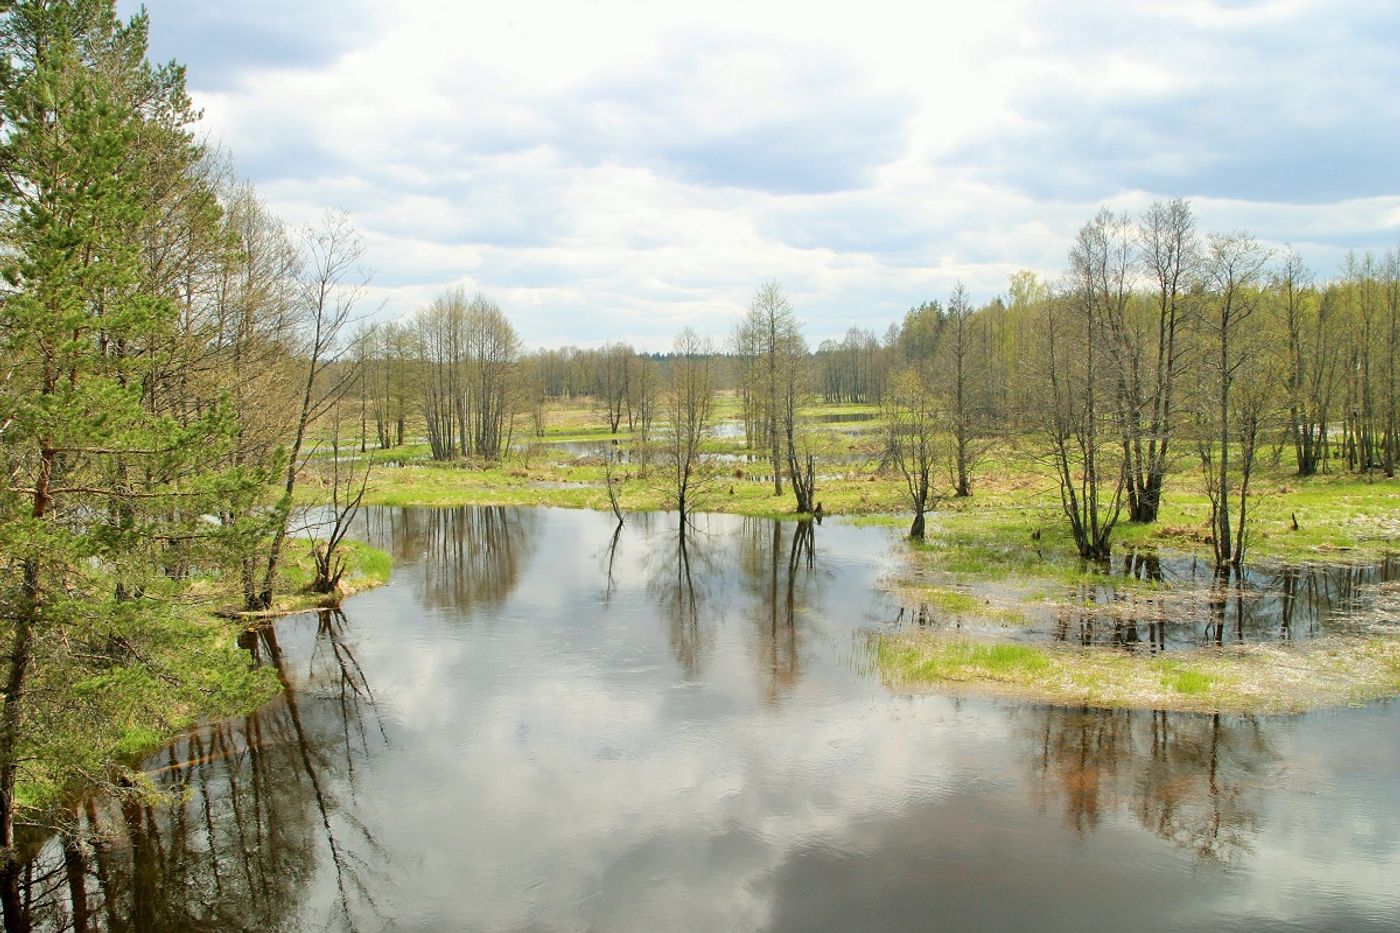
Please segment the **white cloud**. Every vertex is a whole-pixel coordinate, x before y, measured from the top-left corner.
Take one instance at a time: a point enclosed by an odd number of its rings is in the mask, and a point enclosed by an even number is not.
[[[684,6],[619,2],[496,5],[388,3],[346,17],[337,31],[310,36],[315,9],[282,21],[256,9],[213,16],[170,0],[149,0],[156,55],[184,60],[208,132],[226,144],[272,205],[292,222],[311,221],[327,207],[345,207],[365,233],[387,316],[403,316],[449,282],[493,293],[531,344],[596,343],[620,337],[661,349],[682,324],[723,335],[762,279],[782,280],[816,340],[856,323],[879,330],[911,304],[945,294],[960,277],[980,300],[992,297],[1017,267],[1053,275],[1074,232],[1101,201],[1134,208],[1157,196],[1191,196],[1206,223],[1249,227],[1269,242],[1290,242],[1324,274],[1347,247],[1374,248],[1400,239],[1392,165],[1400,134],[1394,16],[1382,2],[1356,3],[1342,11],[1307,2],[1082,4],[1052,12],[1026,0],[924,6],[878,2],[856,8],[728,2]]]

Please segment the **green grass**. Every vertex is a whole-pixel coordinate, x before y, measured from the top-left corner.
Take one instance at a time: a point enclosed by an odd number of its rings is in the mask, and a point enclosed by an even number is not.
[[[315,578],[316,570],[309,539],[288,539],[282,563],[278,587],[271,610],[247,613],[232,609],[225,614],[240,617],[274,617],[334,605],[350,595],[387,584],[391,576],[393,563],[391,555],[362,542],[346,539],[340,546],[348,561],[338,594],[324,594],[313,592],[310,587]]]
[[[30,714],[43,722],[28,738],[17,793],[25,819],[42,821],[46,813],[90,789],[115,769],[133,768],[142,757],[174,739],[198,721],[242,715],[270,701],[281,689],[271,668],[250,669],[248,653],[236,645],[248,621],[241,613],[215,614],[210,608],[233,599],[226,582],[205,579],[193,582],[183,596],[197,602],[177,609],[183,600],[172,600],[136,610],[116,628],[142,647],[141,658],[130,663],[84,671],[71,665],[45,665],[35,669],[34,696],[63,696],[59,709],[36,705]],[[315,571],[307,540],[289,540],[274,610],[257,616],[278,615],[309,609],[387,582],[393,569],[390,554],[353,540],[343,543],[349,562],[341,593],[333,598],[307,591]]]
[[[1084,602],[1087,592],[1109,583],[1119,592],[1172,595],[1164,584],[1118,575],[1106,579],[1100,567],[1080,560],[1061,511],[1056,475],[1035,453],[1034,438],[1015,438],[992,449],[974,473],[971,498],[941,498],[930,515],[927,540],[909,544],[888,583],[909,603],[926,605],[934,615],[1008,624],[1022,624],[1045,610]],[[1263,710],[1290,709],[1394,692],[1397,675],[1382,662],[1394,646],[1381,642],[1343,645],[1337,657],[1309,647],[1305,666],[1322,663],[1317,678],[1295,682],[1280,671],[1299,662],[1297,655],[1258,649],[1165,659],[1091,650],[1076,653],[1021,645],[951,648],[945,657],[922,657],[924,680],[997,686],[998,692],[1101,705],[1157,705],[1163,708]],[[1254,479],[1248,557],[1255,561],[1368,561],[1393,550],[1400,535],[1400,481],[1340,475],[1296,478],[1285,455],[1276,462],[1261,461]],[[499,464],[441,464],[423,460],[374,472],[366,502],[387,505],[544,505],[603,510],[609,508],[602,463],[537,443],[527,456]],[[826,514],[858,523],[906,529],[911,518],[900,477],[877,472],[880,424],[877,419],[853,436],[818,424],[812,432],[827,453],[863,452],[863,465],[829,467],[816,492]],[[1209,506],[1195,462],[1185,457],[1168,477],[1160,521],[1136,526],[1121,518],[1112,538],[1115,554],[1132,550],[1209,558]],[[793,497],[774,495],[763,464],[729,463],[718,469],[696,506],[702,510],[760,517],[793,518]],[[622,508],[633,511],[670,508],[670,494],[659,464],[648,477],[631,464],[617,472]],[[561,404],[549,411],[545,440],[603,440],[613,438],[596,411]],[[837,417],[875,412],[873,405],[817,405],[810,413]],[[745,454],[744,438],[711,438],[704,447],[708,452]],[[738,417],[738,401],[729,394],[718,403],[720,419]],[[313,481],[305,485],[308,501],[318,494]]]
[[[1321,707],[1354,704],[1380,697],[1400,695],[1400,640],[1375,637],[1334,637],[1296,648],[1263,645],[1184,651],[1170,657],[1104,648],[1028,645],[972,639],[931,632],[909,632],[872,636],[871,650],[882,680],[893,689],[991,693],[1059,705],[1249,713],[1286,713]]]
[[[1212,682],[1210,676],[1198,670],[1176,668],[1166,671],[1161,680],[1161,686],[1181,694],[1192,695],[1202,695],[1208,693]]]
[[[1045,651],[1022,645],[1000,642],[977,642],[962,640],[943,643],[939,650],[918,652],[908,650],[891,660],[898,663],[904,676],[911,680],[931,682],[958,681],[971,679],[1018,682],[1039,678],[1052,664]]]
[[[943,588],[930,590],[929,600],[936,608],[951,614],[967,614],[976,612],[984,605],[976,597],[965,591]]]

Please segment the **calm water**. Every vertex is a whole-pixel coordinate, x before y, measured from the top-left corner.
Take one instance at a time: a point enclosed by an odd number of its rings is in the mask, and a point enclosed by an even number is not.
[[[937,615],[926,605],[910,605],[907,616],[918,624],[992,633],[1017,640],[1111,646],[1137,651],[1167,651],[1199,646],[1298,642],[1328,634],[1393,634],[1400,621],[1400,592],[1393,587],[1400,578],[1400,559],[1391,554],[1379,562],[1359,564],[1254,565],[1224,580],[1217,577],[1210,562],[1185,556],[1162,558],[1129,552],[1115,556],[1108,569],[1064,590],[1047,605],[1020,601],[1025,588],[994,581],[978,581],[964,591],[1000,607],[1010,606],[1022,614],[1013,622],[998,622],[984,613]]]
[[[901,608],[875,587],[894,562],[895,535],[884,529],[703,517],[681,548],[671,516],[634,516],[616,538],[607,514],[538,509],[373,510],[363,531],[397,555],[394,582],[331,613],[297,615],[248,642],[257,662],[277,668],[287,695],[256,715],[204,729],[147,763],[157,782],[189,791],[178,807],[90,804],[83,824],[104,834],[95,845],[52,840],[30,867],[38,927],[146,930],[838,930],[867,929],[1204,930],[1394,930],[1400,923],[1400,707],[1384,704],[1299,717],[1262,719],[1053,709],[1025,704],[891,695],[867,667],[863,633],[892,624]]]

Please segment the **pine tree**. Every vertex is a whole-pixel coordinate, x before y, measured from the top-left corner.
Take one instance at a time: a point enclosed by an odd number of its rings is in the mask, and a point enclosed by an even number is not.
[[[38,801],[34,788],[63,789],[71,770],[87,762],[56,751],[68,725],[80,730],[95,717],[132,718],[132,707],[171,701],[186,686],[167,664],[173,637],[197,637],[173,607],[180,580],[193,567],[214,571],[238,532],[204,519],[227,501],[255,496],[262,478],[249,471],[211,472],[207,468],[230,443],[236,429],[228,406],[209,399],[192,413],[170,378],[188,341],[173,297],[155,290],[140,231],[153,227],[159,181],[169,178],[172,142],[190,159],[197,153],[181,121],[189,116],[179,69],[152,69],[145,63],[146,19],[120,23],[110,2],[36,2],[15,3],[0,26],[6,68],[0,95],[5,140],[0,145],[0,202],[4,210],[3,295],[0,299],[0,457],[8,481],[0,495],[0,612],[10,645],[3,664],[3,707],[0,713],[0,841],[6,860],[0,892],[9,929],[23,928],[17,887],[16,826]]]

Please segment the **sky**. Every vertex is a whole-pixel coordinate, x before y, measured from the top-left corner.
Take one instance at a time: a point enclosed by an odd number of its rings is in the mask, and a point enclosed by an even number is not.
[[[1294,249],[1320,278],[1334,275],[1348,250],[1383,252],[1400,244],[1400,12],[1394,0],[1141,0],[814,3],[704,2],[455,3],[438,0],[144,0],[151,17],[151,58],[185,63],[189,90],[205,115],[198,131],[227,152],[273,210],[294,226],[316,222],[329,209],[345,210],[365,239],[370,311],[384,321],[406,317],[453,284],[496,300],[529,346],[594,345],[617,339],[661,351],[684,326],[722,340],[765,280],[780,282],[813,344],[857,326],[881,333],[910,306],[947,296],[960,280],[979,304],[1005,292],[1009,274],[1024,268],[1054,279],[1076,232],[1102,204],[1136,215],[1156,198],[1189,198],[1203,230],[1249,232],[1279,251]],[[124,16],[140,4],[118,0]]]

